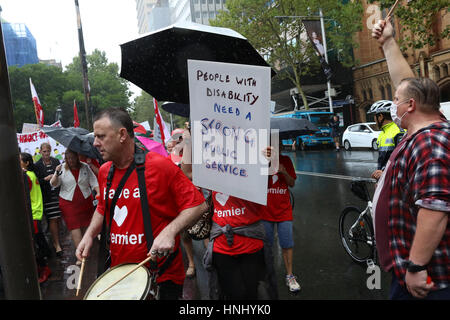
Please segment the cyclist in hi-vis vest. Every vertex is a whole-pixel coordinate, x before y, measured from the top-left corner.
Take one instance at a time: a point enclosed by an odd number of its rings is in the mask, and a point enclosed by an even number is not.
[[[377,140],[379,154],[378,161],[378,169],[372,173],[372,178],[378,180],[380,177],[392,152],[398,144],[405,133],[404,129],[399,128],[392,120],[390,110],[394,102],[387,100],[379,100],[372,105],[368,113],[369,114],[373,114],[374,120],[379,128],[382,130]]]

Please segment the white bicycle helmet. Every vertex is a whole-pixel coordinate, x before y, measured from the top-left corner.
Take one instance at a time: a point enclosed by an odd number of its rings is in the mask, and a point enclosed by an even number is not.
[[[389,100],[379,100],[372,105],[367,113],[369,114],[390,113],[390,109],[393,104],[393,102]]]

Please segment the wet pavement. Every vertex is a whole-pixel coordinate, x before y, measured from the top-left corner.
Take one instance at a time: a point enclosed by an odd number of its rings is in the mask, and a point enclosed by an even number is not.
[[[283,300],[338,299],[387,299],[391,276],[381,271],[381,289],[370,290],[366,283],[369,276],[366,272],[367,266],[354,263],[344,250],[340,242],[338,227],[339,216],[345,206],[352,205],[364,208],[365,204],[350,192],[350,182],[346,177],[370,177],[371,172],[376,169],[378,153],[371,151],[343,151],[337,152],[332,149],[285,152],[293,161],[298,176],[295,187],[291,189],[295,197],[294,218],[294,246],[293,269],[302,288],[297,295],[290,294],[284,282],[284,264],[278,244],[274,243],[274,261],[278,283],[279,298]],[[41,285],[43,300],[69,300],[82,299],[86,291],[96,278],[97,266],[94,257],[87,261],[80,294],[76,298],[74,285],[76,276],[74,249],[69,233],[62,227],[61,236],[64,253],[62,258],[51,257],[50,262],[52,274],[47,282]],[[196,277],[185,281],[183,299],[208,300],[206,273],[201,266],[201,260],[204,250],[203,242],[194,240],[194,246],[196,269]],[[373,195],[374,185],[369,185],[369,190]],[[332,177],[328,175],[340,175],[345,177]],[[325,175],[310,175],[312,173]]]

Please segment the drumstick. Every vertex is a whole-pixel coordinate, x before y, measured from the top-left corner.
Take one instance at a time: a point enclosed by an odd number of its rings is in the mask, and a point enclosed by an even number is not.
[[[128,276],[135,271],[140,267],[146,263],[154,257],[152,256],[150,256],[144,260],[131,270],[119,279],[112,284],[107,288],[104,290],[99,294],[96,296],[98,297],[107,291],[118,283],[126,277]]]
[[[397,5],[398,5],[399,1],[400,0],[396,0],[396,1],[389,11],[387,15],[384,20],[387,21],[390,17]]]
[[[82,277],[83,275],[85,263],[85,258],[83,257],[81,265],[80,275],[79,276],[77,288],[76,295],[77,297],[79,293],[79,291],[81,288]]]

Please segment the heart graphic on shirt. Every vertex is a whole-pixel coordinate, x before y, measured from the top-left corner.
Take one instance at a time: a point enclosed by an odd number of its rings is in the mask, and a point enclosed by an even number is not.
[[[126,217],[127,217],[128,211],[126,206],[124,206],[121,208],[120,209],[117,205],[114,210],[114,214],[113,218],[115,221],[118,227],[120,227],[123,223]]]
[[[277,174],[276,174],[272,176],[272,184],[275,184],[278,180],[279,179]]]
[[[226,203],[229,197],[230,196],[222,193],[216,193],[215,197],[218,202],[222,205],[220,206],[224,206]]]

